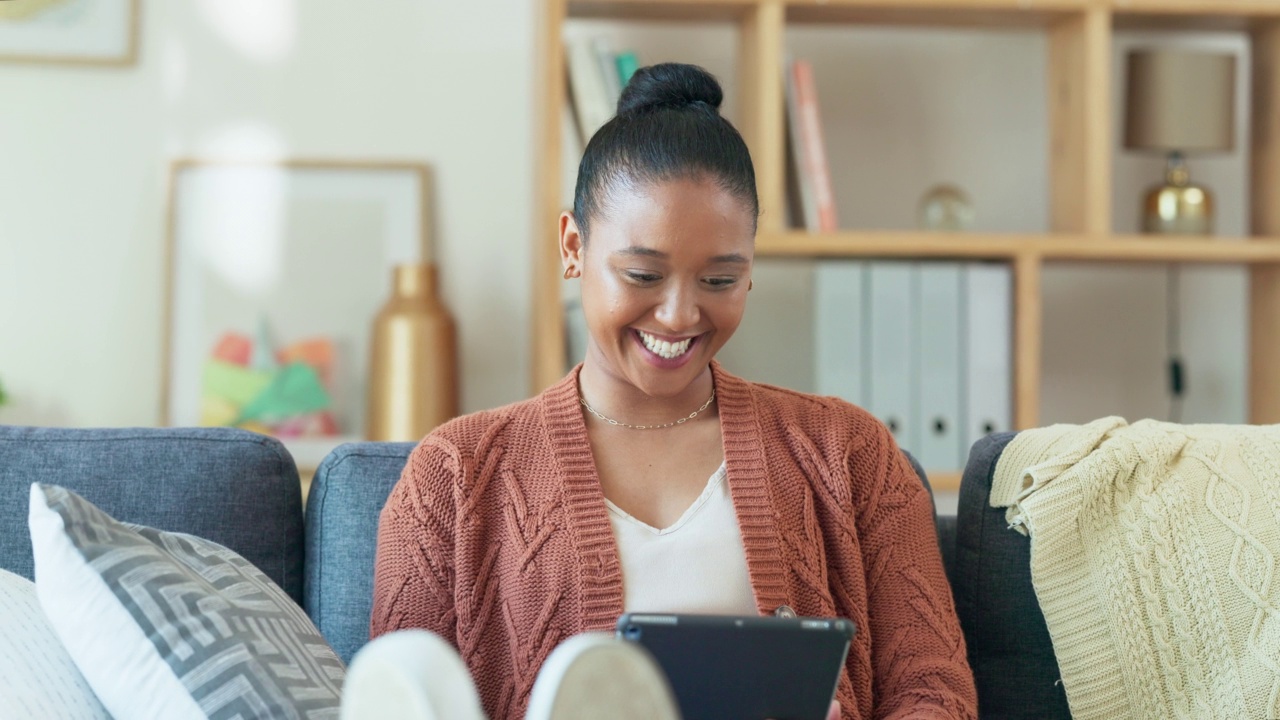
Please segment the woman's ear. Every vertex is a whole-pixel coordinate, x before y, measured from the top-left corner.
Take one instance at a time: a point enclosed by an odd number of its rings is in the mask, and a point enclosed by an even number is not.
[[[566,279],[580,276],[584,262],[585,243],[576,220],[571,211],[563,211],[559,220],[559,246]]]

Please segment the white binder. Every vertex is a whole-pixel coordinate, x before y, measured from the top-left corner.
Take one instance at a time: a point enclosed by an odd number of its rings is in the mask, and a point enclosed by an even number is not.
[[[865,405],[864,385],[866,370],[866,306],[864,277],[867,263],[856,261],[823,261],[816,264],[814,275],[815,390],[818,394],[836,396],[858,405]]]
[[[916,355],[914,349],[916,310],[916,293],[912,285],[917,275],[911,262],[871,262],[867,275],[869,286],[869,347],[870,365],[869,382],[865,390],[867,409],[889,427],[901,448],[918,453],[919,442],[911,416],[914,405]]]
[[[962,468],[965,463],[961,423],[962,313],[962,265],[954,262],[922,263],[918,266],[917,304],[918,332],[917,355],[918,380],[917,405],[913,416],[918,443],[912,449],[926,471],[954,471]]]
[[[963,402],[964,423],[963,446],[967,450],[974,442],[991,433],[1012,430],[1012,282],[1011,269],[1007,263],[971,263],[965,269],[965,376]]]

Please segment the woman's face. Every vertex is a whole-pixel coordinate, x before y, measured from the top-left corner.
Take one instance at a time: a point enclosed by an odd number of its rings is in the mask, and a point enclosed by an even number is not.
[[[592,220],[589,242],[584,249],[573,218],[567,214],[561,218],[561,260],[581,273],[582,305],[590,335],[588,354],[604,370],[655,397],[671,397],[688,388],[737,329],[744,311],[753,263],[754,221],[748,206],[710,180],[698,178],[646,184],[615,193],[606,210]]]

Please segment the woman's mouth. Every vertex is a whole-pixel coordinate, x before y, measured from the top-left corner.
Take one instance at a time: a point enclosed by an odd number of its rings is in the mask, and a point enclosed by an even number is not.
[[[665,361],[677,361],[689,353],[700,336],[689,337],[673,342],[637,329],[633,331],[641,344],[652,354]]]

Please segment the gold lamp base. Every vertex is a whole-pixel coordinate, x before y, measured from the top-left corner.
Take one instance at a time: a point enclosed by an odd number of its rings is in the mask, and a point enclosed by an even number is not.
[[[1207,236],[1213,233],[1213,196],[1205,187],[1191,183],[1188,170],[1181,154],[1176,152],[1169,155],[1164,184],[1153,187],[1144,198],[1143,231],[1150,234]]]

